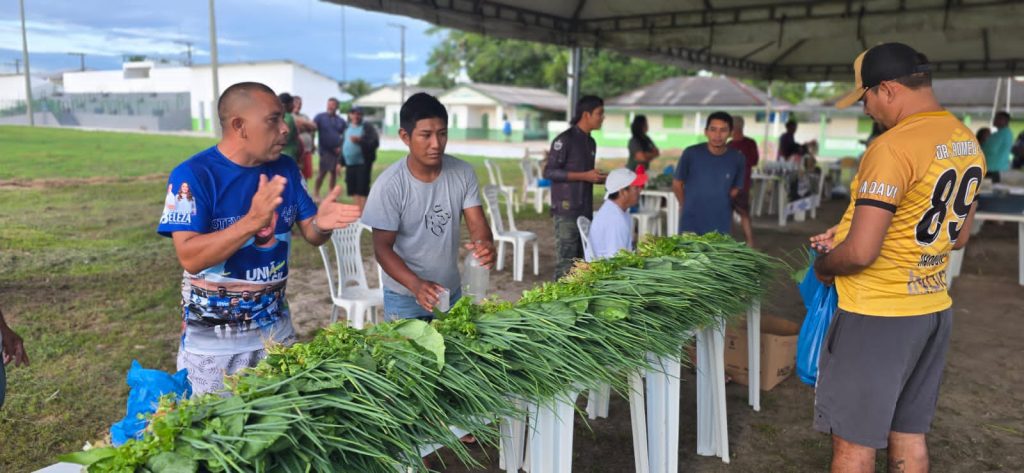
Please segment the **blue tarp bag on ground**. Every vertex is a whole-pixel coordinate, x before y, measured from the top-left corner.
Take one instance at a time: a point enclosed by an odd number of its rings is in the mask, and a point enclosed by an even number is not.
[[[175,394],[180,398],[188,398],[191,394],[191,387],[187,377],[187,370],[181,370],[172,375],[159,370],[143,368],[137,360],[133,360],[127,375],[127,384],[131,387],[127,402],[127,412],[124,418],[111,426],[111,440],[116,447],[132,439],[140,439],[142,432],[146,426],[146,421],[142,416],[155,412],[161,396],[171,393]]]
[[[835,286],[825,286],[817,279],[813,267],[814,253],[812,253],[811,265],[799,286],[799,290],[807,311],[798,339],[797,350],[797,373],[800,380],[805,383],[814,386],[817,378],[819,357],[822,344],[827,333],[832,318],[837,308],[838,299]]]

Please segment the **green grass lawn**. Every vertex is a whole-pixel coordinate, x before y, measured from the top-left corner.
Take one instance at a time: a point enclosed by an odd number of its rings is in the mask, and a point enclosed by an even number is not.
[[[0,126],[0,242],[0,306],[12,327],[23,337],[32,363],[30,367],[8,369],[8,399],[0,414],[0,472],[29,472],[56,461],[56,455],[81,448],[84,442],[104,438],[110,425],[124,415],[127,390],[124,377],[133,358],[145,366],[172,372],[180,328],[178,309],[181,272],[170,241],[154,233],[166,191],[165,176],[178,163],[215,142],[211,139],[203,138]],[[293,252],[293,268],[320,268],[319,253],[309,245],[298,244]],[[497,160],[508,185],[519,185],[521,173],[516,160]],[[377,174],[405,153],[383,152],[374,168]],[[489,182],[480,156],[458,156],[473,164],[482,184]],[[525,205],[516,219],[546,218]]]

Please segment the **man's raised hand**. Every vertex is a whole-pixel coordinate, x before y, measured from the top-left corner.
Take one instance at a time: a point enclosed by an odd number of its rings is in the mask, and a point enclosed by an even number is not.
[[[316,218],[318,228],[325,231],[343,228],[352,223],[358,221],[361,216],[362,211],[358,205],[350,204],[344,204],[336,201],[340,196],[343,188],[339,185],[334,187],[320,204]]]
[[[260,174],[257,192],[252,199],[249,211],[247,215],[254,223],[256,228],[264,228],[273,224],[273,217],[277,208],[283,201],[282,195],[285,189],[288,180],[283,176],[277,175],[268,180],[266,175]]]

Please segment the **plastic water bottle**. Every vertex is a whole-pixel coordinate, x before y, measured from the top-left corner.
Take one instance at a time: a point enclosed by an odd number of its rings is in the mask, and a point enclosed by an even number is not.
[[[446,288],[439,294],[437,303],[435,304],[434,308],[443,313],[447,313],[450,309],[450,291]]]
[[[464,292],[467,296],[472,297],[475,302],[479,302],[485,298],[489,287],[489,269],[483,266],[473,253],[469,253],[466,257],[464,263]]]

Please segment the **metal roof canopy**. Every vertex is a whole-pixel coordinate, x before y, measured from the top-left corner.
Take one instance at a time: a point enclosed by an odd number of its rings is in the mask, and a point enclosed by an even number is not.
[[[935,77],[1009,76],[1024,72],[1024,28],[1019,27],[1019,19],[1024,16],[1024,2],[1005,0],[830,0],[808,1],[726,0],[322,0],[328,2],[416,18],[442,26],[498,37],[537,41],[561,45],[606,49],[692,69],[704,69],[740,77],[799,81],[852,80],[852,60],[870,45],[897,40],[909,44],[929,56]]]

